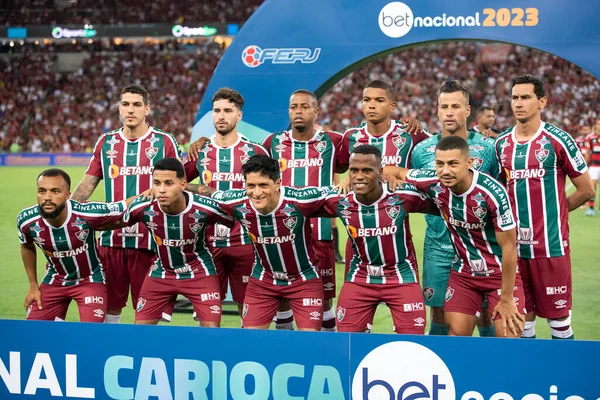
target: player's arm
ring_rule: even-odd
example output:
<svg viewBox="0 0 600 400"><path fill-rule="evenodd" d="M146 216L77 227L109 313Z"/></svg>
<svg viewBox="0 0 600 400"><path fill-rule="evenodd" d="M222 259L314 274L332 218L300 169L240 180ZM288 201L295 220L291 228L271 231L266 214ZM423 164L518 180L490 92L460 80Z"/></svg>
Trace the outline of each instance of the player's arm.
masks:
<svg viewBox="0 0 600 400"><path fill-rule="evenodd" d="M99 176L85 174L80 182L74 191L71 195L71 199L79 202L83 202L87 201L94 191L99 183L101 179Z"/></svg>
<svg viewBox="0 0 600 400"><path fill-rule="evenodd" d="M524 317L518 310L514 301L513 293L515 285L517 265L516 234L516 229L513 228L506 231L496 231L496 235L497 241L502 250L502 279L500 300L493 313L493 319L497 313L501 316L503 335L507 336L507 327L514 336L523 330Z"/></svg>
<svg viewBox="0 0 600 400"><path fill-rule="evenodd" d="M595 197L595 188L589 175L588 170L582 174L576 177L571 177L570 179L576 189L576 191L567 197L567 203L569 211L572 211L577 209L582 205L586 203L589 199Z"/></svg>
<svg viewBox="0 0 600 400"><path fill-rule="evenodd" d="M37 262L36 249L34 243L21 243L21 256L29 282L29 288L26 294L24 304L25 310L35 301L40 309L42 309L42 301L37 278Z"/></svg>
<svg viewBox="0 0 600 400"><path fill-rule="evenodd" d="M407 176L411 170L409 169L396 166L388 165L383 168L383 174L386 175L391 176L401 181L406 181Z"/></svg>
<svg viewBox="0 0 600 400"><path fill-rule="evenodd" d="M217 190L213 188L205 185L197 184L189 184L189 182L185 190L187 190L195 194L196 194L207 197L211 197L213 193Z"/></svg>

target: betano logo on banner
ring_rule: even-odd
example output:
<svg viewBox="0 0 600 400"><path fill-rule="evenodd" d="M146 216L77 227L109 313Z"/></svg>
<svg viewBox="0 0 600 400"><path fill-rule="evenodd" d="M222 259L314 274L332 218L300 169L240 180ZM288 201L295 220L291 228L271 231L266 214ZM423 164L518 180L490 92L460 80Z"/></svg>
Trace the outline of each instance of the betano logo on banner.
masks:
<svg viewBox="0 0 600 400"><path fill-rule="evenodd" d="M470 27L481 26L485 27L528 26L536 26L539 21L539 12L537 8L501 8L497 9L491 8L484 8L481 13L476 11L473 15L468 15L450 16L445 13L435 16L414 16L413 12L409 6L401 2L391 2L384 6L379 13L378 21L381 31L386 35L392 38L399 38L405 36L413 27L417 28L442 27Z"/></svg>

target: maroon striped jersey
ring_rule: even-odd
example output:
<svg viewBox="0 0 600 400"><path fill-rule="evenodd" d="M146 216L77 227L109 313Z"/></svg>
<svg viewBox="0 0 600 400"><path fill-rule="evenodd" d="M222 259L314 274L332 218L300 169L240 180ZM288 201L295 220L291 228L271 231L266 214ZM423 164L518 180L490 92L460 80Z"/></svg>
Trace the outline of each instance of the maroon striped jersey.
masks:
<svg viewBox="0 0 600 400"><path fill-rule="evenodd" d="M239 134L235 144L226 148L218 146L215 142L214 135L200 152L196 161L187 161L184 165L188 182L200 177L200 184L219 190L241 189L246 185L242 172L242 166L253 155L268 155L267 151L261 145L251 142ZM209 244L214 247L223 247L236 246L252 243L247 234L243 233L240 223L236 221L231 229L221 224L209 225L206 235Z"/></svg>
<svg viewBox="0 0 600 400"><path fill-rule="evenodd" d="M500 179L505 181L511 202L517 218L518 234L517 240L519 256L523 258L542 258L557 257L568 254L570 246L569 240L568 209L565 191L566 176L576 178L587 171L587 165L575 142L569 134L550 124L541 122L538 131L529 141L522 143L516 141L514 127L497 137L495 145L500 165Z"/></svg>
<svg viewBox="0 0 600 400"><path fill-rule="evenodd" d="M38 205L27 208L20 212L17 219L18 236L22 244L28 244L35 243L42 251L46 258L46 273L41 283L62 286L71 286L86 282L104 283L104 276L103 267L98 257L94 232L98 227L118 221L122 218L126 210L125 201L114 203L101 203L97 202L81 203L69 199L66 203L68 213L66 221L58 228L49 224L42 216Z"/></svg>
<svg viewBox="0 0 600 400"><path fill-rule="evenodd" d="M415 185L417 189L428 195L439 208L444 221L450 232L453 245L458 256L453 263L453 268L461 274L476 276L501 276L502 250L496 239L496 232L507 231L516 227L514 218L508 194L500 182L488 175L472 169L473 178L472 185L466 192L460 195L455 194L440 183L435 170L410 170L407 176L406 181Z"/></svg>
<svg viewBox="0 0 600 400"><path fill-rule="evenodd" d="M233 219L223 213L217 204L209 198L185 192L187 206L180 214L168 214L162 210L157 200L150 202L149 199L143 200L139 197L134 200L123 218L126 223L143 223L151 233L153 241L153 249L158 256L150 269L149 276L162 279L188 279L216 274L215 268L212 257L205 245L205 230L211 224L220 223L226 226L233 226Z"/></svg>
<svg viewBox="0 0 600 400"><path fill-rule="evenodd" d="M337 132L317 130L312 138L306 142L293 139L291 130L272 134L266 138L263 144L273 158L279 160L280 165L282 185L286 186L301 187L311 186L322 187L333 185L333 181L337 159L342 145L343 135ZM332 218L316 218L311 221L314 240L332 240Z"/></svg>
<svg viewBox="0 0 600 400"><path fill-rule="evenodd" d="M245 190L239 190L219 191L214 193L213 197L225 212L239 221L245 228L254 244L256 258L251 276L260 280L271 281L273 285L291 285L294 281L316 279L320 277L314 262L314 254L311 236L310 217L325 204L327 194L331 191L331 187L318 188L314 187L296 188L281 186L279 204L270 214L263 214L256 210L247 196Z"/></svg>
<svg viewBox="0 0 600 400"><path fill-rule="evenodd" d="M350 282L377 284L397 284L418 282L418 266L409 226L408 213L423 211L431 202L425 195L416 190L413 185L405 184L401 189L391 192L384 186L382 195L378 200L369 205L362 204L352 191L345 197L340 197L334 192L327 197L326 211L341 218L352 241L353 254L346 280Z"/></svg>
<svg viewBox="0 0 600 400"><path fill-rule="evenodd" d="M97 142L94 148L93 156L87 169L86 174L104 179L105 195L108 202L120 201L141 193L152 186L152 175L153 167L156 163L164 158L180 158L179 148L175 139L171 134L163 132L150 126L148 130L142 137L135 140L128 140L122 133L123 128L103 134ZM147 230L141 223L122 229L102 232L99 242L101 246L124 248L151 249L151 241Z"/></svg>

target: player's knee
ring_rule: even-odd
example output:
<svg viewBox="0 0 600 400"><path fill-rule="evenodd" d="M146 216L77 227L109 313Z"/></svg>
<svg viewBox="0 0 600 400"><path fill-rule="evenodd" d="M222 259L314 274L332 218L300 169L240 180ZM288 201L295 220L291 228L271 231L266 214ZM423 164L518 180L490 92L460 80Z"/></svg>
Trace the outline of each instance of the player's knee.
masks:
<svg viewBox="0 0 600 400"><path fill-rule="evenodd" d="M431 321L432 323L441 324L445 324L445 319L444 312L442 307L431 307Z"/></svg>
<svg viewBox="0 0 600 400"><path fill-rule="evenodd" d="M552 339L572 339L574 335L571 325L571 317L570 315L565 318L559 319L548 319L548 323L551 331Z"/></svg>

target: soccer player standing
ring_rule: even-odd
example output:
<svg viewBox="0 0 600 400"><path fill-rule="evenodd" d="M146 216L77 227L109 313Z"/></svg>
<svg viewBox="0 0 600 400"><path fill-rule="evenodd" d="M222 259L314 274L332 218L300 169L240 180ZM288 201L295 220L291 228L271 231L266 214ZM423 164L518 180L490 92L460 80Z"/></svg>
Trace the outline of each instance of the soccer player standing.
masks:
<svg viewBox="0 0 600 400"><path fill-rule="evenodd" d="M120 220L127 207L125 201L117 203L92 203L82 204L70 199L70 176L62 170L53 168L43 171L37 178L37 192L38 204L21 211L17 218L18 233L21 245L21 254L30 285L24 304L27 310L27 320L64 320L71 300L77 301L81 322L104 322L107 303L104 270L97 253L94 230ZM46 258L46 273L39 286L37 278L36 253L35 244L42 250Z"/></svg>
<svg viewBox="0 0 600 400"><path fill-rule="evenodd" d="M531 75L518 76L513 82L511 107L516 119L516 126L500 135L495 144L501 168L501 178L505 179L510 199L517 216L519 264L523 280L528 312L523 337L535 337L535 316L547 318L553 338L569 339L574 337L571 324L572 286L568 216L569 212L576 209L595 195L594 188L585 160L571 136L555 126L541 121L541 111L547 104L543 81ZM576 189L568 198L565 193L565 182L567 175Z"/></svg>
<svg viewBox="0 0 600 400"><path fill-rule="evenodd" d="M313 186L317 187L332 186L334 182L334 175L336 168L336 160L339 154L343 136L336 132L324 131L315 127L319 112L318 102L314 93L306 90L296 90L291 96L288 110L291 124L291 130L273 134L267 137L263 143L274 159L279 160L281 172L281 184L285 186L300 187ZM332 232L332 218L315 218L311 220L313 244L315 255L314 261L318 268L323 281L324 289L324 310L322 331L335 331L335 316L332 302L336 295L334 244ZM278 313L276 323L279 329L292 329L291 310L284 304Z"/></svg>
<svg viewBox="0 0 600 400"><path fill-rule="evenodd" d="M199 177L201 184L217 190L243 189L244 185L242 166L251 156L258 154L266 155L267 151L260 145L251 142L238 133L238 124L241 119L244 100L240 93L228 88L221 88L214 95L212 100L213 108L212 115L216 133L202 149L195 161L190 160L184 164L188 183ZM241 317L245 290L254 262L254 248L250 239L243 231L240 224L236 221L232 229L220 224L210 225L207 229L207 240L219 277L221 299L225 298L229 284L233 299L238 305L238 309ZM202 195L202 185L188 184L188 190Z"/></svg>
<svg viewBox="0 0 600 400"><path fill-rule="evenodd" d="M93 156L82 180L73 193L72 198L78 201L86 201L103 178L106 201L119 201L143 192L151 187L153 166L161 159L171 157L179 158L179 148L173 136L148 125L145 118L151 113L147 90L134 83L122 89L119 110L124 126L121 128L102 135L95 145ZM126 305L130 286L134 308L136 303L143 280L155 256L151 248L151 239L145 226L139 224L133 226L101 234L99 241L99 254L106 268L108 298L107 323L116 323L120 321L121 310Z"/></svg>
<svg viewBox="0 0 600 400"><path fill-rule="evenodd" d="M588 154L587 158L589 165L589 172L594 189L597 187L598 182L600 179L600 118L598 118L595 123L593 132L586 137ZM585 215L590 216L595 216L595 196L589 200L587 209Z"/></svg>
<svg viewBox="0 0 600 400"><path fill-rule="evenodd" d="M157 324L165 309L172 309L178 294L184 295L192 304L201 326L210 327L219 327L222 313L219 284L213 260L205 244L205 232L208 225L219 223L229 227L233 226L233 219L223 214L215 202L203 196L195 195L184 190L187 184L183 165L176 158L167 158L155 163L153 174L153 188L154 200L145 199L140 196L132 203L123 219L125 224L142 223L150 230L153 241L153 247L157 257L143 283L136 307L136 324Z"/></svg>
<svg viewBox="0 0 600 400"><path fill-rule="evenodd" d="M488 174L495 178L498 178L498 163L494 145L480 134L474 131L467 131L467 119L470 114L469 94L465 87L459 82L454 80L448 80L440 88L438 94L438 117L442 124L442 132L427 139L416 145L413 151L411 159L411 167L415 169L434 169L436 164L436 153L435 148L442 138L450 136L461 137L468 142L472 161L471 168ZM431 310L431 316L430 335L446 335L448 331L445 321L443 309L445 293L450 275L451 268L455 255L449 232L441 216L425 215L427 227L424 241L423 282L423 292L426 304ZM487 307L483 307L478 323L478 327L480 336L495 336L493 325L490 316L487 312Z"/></svg>

